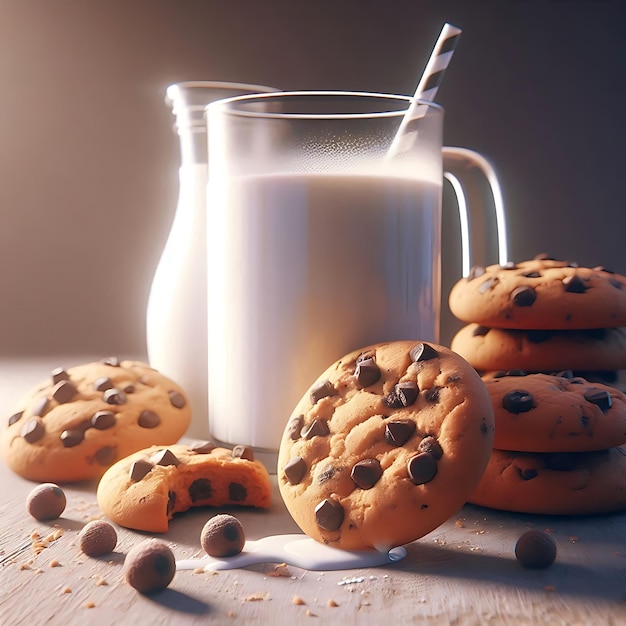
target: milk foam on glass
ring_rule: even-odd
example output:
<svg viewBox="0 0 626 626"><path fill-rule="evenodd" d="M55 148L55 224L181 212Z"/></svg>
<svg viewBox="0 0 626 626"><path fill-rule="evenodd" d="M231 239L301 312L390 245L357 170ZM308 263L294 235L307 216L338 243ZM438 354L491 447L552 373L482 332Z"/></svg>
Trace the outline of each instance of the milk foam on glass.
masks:
<svg viewBox="0 0 626 626"><path fill-rule="evenodd" d="M172 225L154 276L148 301L146 320L147 349L149 363L183 387L192 406L192 420L187 434L193 437L204 437L208 436L207 405L208 384L207 347L206 203L207 165L207 129L204 117L205 105L218 99L243 94L276 91L270 87L238 83L203 81L189 81L171 85L166 89L166 102L171 106L176 121L175 126L180 142L179 196Z"/></svg>
<svg viewBox="0 0 626 626"><path fill-rule="evenodd" d="M330 364L347 352L378 342L410 339L438 342L441 293L441 205L443 173L442 135L443 109L425 101L418 118L405 125L412 138L400 154L387 154L411 98L386 94L335 92L284 92L226 99L207 107L209 138L208 224L209 346L209 423L211 435L219 442L251 445L275 472L274 460L286 422L297 402ZM457 163L471 161L471 150L459 155L447 147L451 169L464 170ZM472 204L472 210L488 213L490 201ZM478 216L482 225L494 219L490 214Z"/></svg>

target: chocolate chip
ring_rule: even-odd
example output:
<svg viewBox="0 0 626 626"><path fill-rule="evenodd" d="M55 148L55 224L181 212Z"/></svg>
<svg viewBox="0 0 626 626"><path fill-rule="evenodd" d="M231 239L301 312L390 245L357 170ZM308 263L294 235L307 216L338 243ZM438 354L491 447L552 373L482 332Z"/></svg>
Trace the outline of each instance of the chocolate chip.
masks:
<svg viewBox="0 0 626 626"><path fill-rule="evenodd" d="M424 393L425 400L430 403L435 403L439 402L440 395L440 391L443 387L437 386L430 389L427 389Z"/></svg>
<svg viewBox="0 0 626 626"><path fill-rule="evenodd" d="M166 509L166 513L169 517L170 516L172 515L176 504L177 496L176 498L176 493L173 491L169 491L168 494L168 500Z"/></svg>
<svg viewBox="0 0 626 626"><path fill-rule="evenodd" d="M180 464L180 460L167 448L160 451L154 453L150 458L150 462L155 465L166 466L172 466L176 467Z"/></svg>
<svg viewBox="0 0 626 626"><path fill-rule="evenodd" d="M326 421L316 419L310 424L302 428L301 435L304 439L308 440L316 436L326 436L330 433L328 425Z"/></svg>
<svg viewBox="0 0 626 626"><path fill-rule="evenodd" d="M96 451L95 456L96 461L101 465L106 467L113 464L117 457L117 448L110 446L105 446Z"/></svg>
<svg viewBox="0 0 626 626"><path fill-rule="evenodd" d="M418 362L430 360L438 357L439 356L437 352L433 347L426 343L419 343L410 350L409 355L412 362Z"/></svg>
<svg viewBox="0 0 626 626"><path fill-rule="evenodd" d="M116 422L115 414L111 411L103 410L104 411L99 411L94 414L91 419L91 426L99 430L105 430L110 428L114 426Z"/></svg>
<svg viewBox="0 0 626 626"><path fill-rule="evenodd" d="M345 513L343 508L340 503L333 499L327 498L322 501L316 506L314 511L317 524L321 528L325 530L332 531L337 530L343 522Z"/></svg>
<svg viewBox="0 0 626 626"><path fill-rule="evenodd" d="M603 390L598 388L592 388L584 392L584 398L589 402L596 405L604 412L608 411L612 405L612 399L610 394L607 390Z"/></svg>
<svg viewBox="0 0 626 626"><path fill-rule="evenodd" d="M168 391L168 396L171 404L176 408L184 408L186 404L185 397L179 392L175 390Z"/></svg>
<svg viewBox="0 0 626 626"><path fill-rule="evenodd" d="M254 453L251 447L242 445L235 445L230 455L234 458L239 458L250 461L254 461Z"/></svg>
<svg viewBox="0 0 626 626"><path fill-rule="evenodd" d="M234 502L242 502L246 500L247 496L247 490L242 484L234 482L230 482L229 485L229 499Z"/></svg>
<svg viewBox="0 0 626 626"><path fill-rule="evenodd" d="M67 380L60 380L54 387L52 391L52 396L54 400L60 404L68 403L77 393L77 389L75 385L71 382Z"/></svg>
<svg viewBox="0 0 626 626"><path fill-rule="evenodd" d="M477 325L474 329L472 333L472 336L486 336L491 329L490 328L485 326Z"/></svg>
<svg viewBox="0 0 626 626"><path fill-rule="evenodd" d="M286 435L291 439L296 441L299 437L304 425L304 415L301 414L292 416L289 421L286 428Z"/></svg>
<svg viewBox="0 0 626 626"><path fill-rule="evenodd" d="M434 457L427 452L422 452L410 458L407 464L407 469L409 477L414 484L419 485L429 482L434 478L437 472L437 463Z"/></svg>
<svg viewBox="0 0 626 626"><path fill-rule="evenodd" d="M468 282L485 274L487 272L486 271L485 267L481 266L472 266L468 274L467 279Z"/></svg>
<svg viewBox="0 0 626 626"><path fill-rule="evenodd" d="M194 481L191 484L188 491L192 502L196 502L211 499L212 495L212 486L210 480L203 478L199 478Z"/></svg>
<svg viewBox="0 0 626 626"><path fill-rule="evenodd" d="M524 273L521 275L525 277L528 278L539 278L541 277L541 273L537 271L530 271L532 272Z"/></svg>
<svg viewBox="0 0 626 626"><path fill-rule="evenodd" d="M519 474L521 479L525 481L531 480L538 476L538 471L535 469L527 469L519 468L518 471Z"/></svg>
<svg viewBox="0 0 626 626"><path fill-rule="evenodd" d="M586 292L587 288L585 283L578 275L574 274L573 276L569 276L563 279L563 283L565 287L565 291L571 293L578 293L578 294Z"/></svg>
<svg viewBox="0 0 626 626"><path fill-rule="evenodd" d="M114 387L112 380L108 377L100 377L95 380L93 384L93 388L97 391L103 392Z"/></svg>
<svg viewBox="0 0 626 626"><path fill-rule="evenodd" d="M373 384L379 380L381 376L381 372L375 361L372 357L368 357L361 360L357 359L354 375L356 378L358 385L365 388Z"/></svg>
<svg viewBox="0 0 626 626"><path fill-rule="evenodd" d="M297 456L291 458L284 467L283 471L290 484L294 485L299 484L306 473L307 469L306 463L302 457Z"/></svg>
<svg viewBox="0 0 626 626"><path fill-rule="evenodd" d="M556 544L552 538L545 532L537 530L531 530L526 532L517 540L514 550L516 558L520 564L524 567L532 569L544 569L552 565L556 558L557 551Z"/></svg>
<svg viewBox="0 0 626 626"><path fill-rule="evenodd" d="M534 405L534 400L533 396L530 392L523 390L513 390L504 395L502 402L502 407L511 413L516 414L530 411Z"/></svg>
<svg viewBox="0 0 626 626"><path fill-rule="evenodd" d="M115 367L119 367L120 365L120 361L117 357L113 356L111 356L105 358L101 360L101 363L107 365Z"/></svg>
<svg viewBox="0 0 626 626"><path fill-rule="evenodd" d="M419 393L419 389L416 383L412 381L404 381L395 385L393 390L383 399L384 404L390 408L400 408L412 405L417 399Z"/></svg>
<svg viewBox="0 0 626 626"><path fill-rule="evenodd" d="M156 427L161 423L161 419L156 413L148 409L143 411L139 416L138 421L138 425L144 428L152 428Z"/></svg>
<svg viewBox="0 0 626 626"><path fill-rule="evenodd" d="M382 476L383 472L380 462L376 459L370 458L358 462L353 467L351 473L351 477L355 484L362 489L366 490L372 488L380 478Z"/></svg>
<svg viewBox="0 0 626 626"><path fill-rule="evenodd" d="M478 288L479 294L483 294L487 292L494 287L501 281L496 277L492 277L494 278L489 278L484 281Z"/></svg>
<svg viewBox="0 0 626 626"><path fill-rule="evenodd" d="M50 401L48 397L40 397L36 402L31 413L35 416L43 416L47 411L49 407Z"/></svg>
<svg viewBox="0 0 626 626"><path fill-rule="evenodd" d="M310 397L311 403L315 405L318 401L325 397L328 397L336 395L336 391L332 384L329 380L317 382L310 390Z"/></svg>
<svg viewBox="0 0 626 626"><path fill-rule="evenodd" d="M122 405L126 403L126 396L123 391L113 388L111 389L107 389L104 393L103 398L106 403L114 405Z"/></svg>
<svg viewBox="0 0 626 626"><path fill-rule="evenodd" d="M193 444L190 448L191 451L198 454L208 454L212 452L217 446L213 443L209 441L203 442L197 442Z"/></svg>
<svg viewBox="0 0 626 626"><path fill-rule="evenodd" d="M61 366L52 370L51 375L52 379L52 383L55 384L62 381L66 381L70 379L69 375Z"/></svg>
<svg viewBox="0 0 626 626"><path fill-rule="evenodd" d="M20 410L20 412L14 414L9 417L8 422L8 426L11 426L21 419L21 416L22 418L24 412Z"/></svg>
<svg viewBox="0 0 626 626"><path fill-rule="evenodd" d="M431 454L435 460L439 460L443 455L443 451L439 443L435 437L429 435L424 438L420 443L418 447L418 452L425 452Z"/></svg>
<svg viewBox="0 0 626 626"><path fill-rule="evenodd" d="M40 417L36 416L25 423L20 430L20 435L29 443L34 443L43 437L45 433L45 428L43 422Z"/></svg>
<svg viewBox="0 0 626 626"><path fill-rule="evenodd" d="M511 294L511 299L514 305L520 307L528 307L533 305L536 300L537 296L535 289L529 286L520 286L513 290Z"/></svg>
<svg viewBox="0 0 626 626"><path fill-rule="evenodd" d="M406 419L395 419L386 422L385 431L385 440L391 445L399 447L405 444L414 433L416 430L416 424L412 420Z"/></svg>
<svg viewBox="0 0 626 626"><path fill-rule="evenodd" d="M129 476L130 480L134 482L138 482L141 480L152 470L153 466L150 462L146 460L141 459L136 461L132 464L129 472Z"/></svg>
<svg viewBox="0 0 626 626"><path fill-rule="evenodd" d="M80 444L84 439L84 430L76 429L71 429L61 432L60 439L66 449L67 448L74 447Z"/></svg>

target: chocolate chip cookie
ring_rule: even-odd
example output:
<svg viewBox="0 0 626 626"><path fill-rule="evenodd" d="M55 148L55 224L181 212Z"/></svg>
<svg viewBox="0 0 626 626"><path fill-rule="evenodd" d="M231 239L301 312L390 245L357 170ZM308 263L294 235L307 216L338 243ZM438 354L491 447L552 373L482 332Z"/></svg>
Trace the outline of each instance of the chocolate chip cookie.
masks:
<svg viewBox="0 0 626 626"><path fill-rule="evenodd" d="M460 320L491 328L546 329L575 329L612 328L626 326L626 277L609 271L601 267L590 268L580 267L574 263L541 257L528 261L483 267L474 267L468 276L458 281L452 288L449 299L450 311Z"/></svg>
<svg viewBox="0 0 626 626"><path fill-rule="evenodd" d="M269 475L264 465L255 459L249 447L237 446L231 451L205 442L191 446L179 444L170 446L154 446L137 452L119 461L106 471L99 483L97 491L98 504L105 515L115 523L128 528L151 532L166 532L173 516L192 507L205 506L247 506L263 508L269 507L271 498L271 487Z"/></svg>
<svg viewBox="0 0 626 626"><path fill-rule="evenodd" d="M486 470L478 486L469 497L469 503L497 509L525 513L559 515L579 515L598 514L626 510L626 445L601 451L562 453L529 453L494 450Z"/></svg>
<svg viewBox="0 0 626 626"><path fill-rule="evenodd" d="M561 375L529 374L516 370L508 374L504 372L486 375L483 379L492 401L495 417L495 430L494 447L503 450L538 452L562 452L602 450L626 443L626 396L616 388L598 383L592 383L581 377L571 377L567 371Z"/></svg>
<svg viewBox="0 0 626 626"><path fill-rule="evenodd" d="M445 347L416 341L398 341L373 345L348 354L327 369L301 399L288 421L280 445L277 473L280 492L291 515L305 533L323 543L347 550L373 549L386 550L418 539L443 523L461 507L482 475L492 448L494 421L490 398L480 377L466 361Z"/></svg>
<svg viewBox="0 0 626 626"><path fill-rule="evenodd" d="M8 420L0 438L0 448L9 467L24 478L44 482L70 482L98 478L117 460L150 445L175 443L185 432L190 422L191 410L183 389L174 382L142 362L111 358L66 369L56 368L47 381L33 388Z"/></svg>
<svg viewBox="0 0 626 626"><path fill-rule="evenodd" d="M489 328L478 324L468 324L459 330L451 341L451 348L463 357L478 370L502 370L521 369L526 371L545 372L564 370L591 371L612 371L626 369L626 328L605 328L573 330L528 330Z"/></svg>

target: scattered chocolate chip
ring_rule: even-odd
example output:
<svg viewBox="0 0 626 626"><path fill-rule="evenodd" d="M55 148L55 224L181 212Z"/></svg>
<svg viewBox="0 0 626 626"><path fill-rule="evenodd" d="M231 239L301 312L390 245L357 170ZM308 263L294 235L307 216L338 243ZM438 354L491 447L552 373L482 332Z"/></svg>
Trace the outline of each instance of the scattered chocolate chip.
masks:
<svg viewBox="0 0 626 626"><path fill-rule="evenodd" d="M49 397L40 397L36 402L32 410L32 415L42 417L46 412L49 407L50 401Z"/></svg>
<svg viewBox="0 0 626 626"><path fill-rule="evenodd" d="M60 439L66 449L67 448L74 447L78 445L83 441L84 437L84 431L77 429L70 429L62 432L60 436Z"/></svg>
<svg viewBox="0 0 626 626"><path fill-rule="evenodd" d="M552 565L556 559L557 549L555 542L547 533L537 530L531 530L526 532L517 540L514 551L518 561L523 567L533 569L544 569Z"/></svg>
<svg viewBox="0 0 626 626"><path fill-rule="evenodd" d="M519 475L522 480L526 481L534 479L538 475L538 471L535 469L525 469L519 468L518 471Z"/></svg>
<svg viewBox="0 0 626 626"><path fill-rule="evenodd" d="M534 405L534 397L530 392L523 390L514 390L505 394L502 400L502 407L511 413L516 414L530 411Z"/></svg>
<svg viewBox="0 0 626 626"><path fill-rule="evenodd" d="M385 429L385 440L392 446L399 447L405 444L416 431L416 424L412 420L406 419L394 419L386 422Z"/></svg>
<svg viewBox="0 0 626 626"><path fill-rule="evenodd" d="M229 482L229 499L234 502L242 502L246 500L247 496L247 490L242 484L234 482Z"/></svg>
<svg viewBox="0 0 626 626"><path fill-rule="evenodd" d="M234 556L241 553L245 545L245 535L243 527L240 521L232 515L224 514L220 514L211 518L204 526L201 532L200 543L207 554L215 558L222 558Z"/></svg>
<svg viewBox="0 0 626 626"><path fill-rule="evenodd" d="M60 380L54 387L52 391L52 396L54 400L60 404L68 403L77 393L77 388L73 383L68 380Z"/></svg>
<svg viewBox="0 0 626 626"><path fill-rule="evenodd" d="M439 460L443 455L443 451L439 443L435 437L429 435L423 438L418 447L418 452L424 452L429 453L435 460Z"/></svg>
<svg viewBox="0 0 626 626"><path fill-rule="evenodd" d="M468 274L467 279L468 282L485 274L487 272L486 271L485 267L481 266L472 266Z"/></svg>
<svg viewBox="0 0 626 626"><path fill-rule="evenodd" d="M318 401L325 397L328 397L336 395L336 391L332 384L329 380L317 382L310 390L310 397L311 403L315 405Z"/></svg>
<svg viewBox="0 0 626 626"><path fill-rule="evenodd" d="M416 383L412 381L404 381L395 385L393 390L383 399L385 405L390 408L400 408L412 405L417 399L419 393L419 389Z"/></svg>
<svg viewBox="0 0 626 626"><path fill-rule="evenodd" d="M289 421L286 428L286 433L288 437L293 440L297 440L299 437L304 425L304 415L293 415Z"/></svg>
<svg viewBox="0 0 626 626"><path fill-rule="evenodd" d="M186 404L185 397L179 392L175 390L171 390L167 393L171 404L176 408L184 408Z"/></svg>
<svg viewBox="0 0 626 626"><path fill-rule="evenodd" d="M117 458L117 448L113 446L104 446L95 452L95 457L96 461L101 465L107 467L113 464L113 463Z"/></svg>
<svg viewBox="0 0 626 626"><path fill-rule="evenodd" d="M142 541L131 548L124 559L123 570L123 576L128 584L142 594L149 595L166 589L173 579L176 572L176 559L170 547L162 540L151 538Z"/></svg>
<svg viewBox="0 0 626 626"><path fill-rule="evenodd" d="M359 386L364 388L368 387L378 381L381 376L380 370L372 356L361 360L357 359L354 375Z"/></svg>
<svg viewBox="0 0 626 626"><path fill-rule="evenodd" d="M57 382L66 381L70 379L69 375L61 366L52 370L51 374L52 380L53 385L59 383Z"/></svg>
<svg viewBox="0 0 626 626"><path fill-rule="evenodd" d="M8 420L8 426L11 426L21 419L21 416L22 418L24 412L20 411L10 416Z"/></svg>
<svg viewBox="0 0 626 626"><path fill-rule="evenodd" d="M326 421L316 419L310 424L302 428L301 432L301 436L305 439L309 440L315 436L326 436L330 433L328 425Z"/></svg>
<svg viewBox="0 0 626 626"><path fill-rule="evenodd" d="M42 483L31 490L27 497L26 506L29 514L39 521L44 521L59 518L63 512L66 506L66 496L62 489L54 483Z"/></svg>
<svg viewBox="0 0 626 626"><path fill-rule="evenodd" d="M435 403L439 402L441 388L443 387L437 386L426 390L424 393L425 400L430 403Z"/></svg>
<svg viewBox="0 0 626 626"><path fill-rule="evenodd" d="M138 482L144 478L153 468L153 464L146 460L141 459L134 462L131 466L129 473L130 480L134 482Z"/></svg>
<svg viewBox="0 0 626 626"><path fill-rule="evenodd" d="M203 478L198 478L190 484L188 492L193 503L200 501L209 500L212 496L212 486L210 480Z"/></svg>
<svg viewBox="0 0 626 626"><path fill-rule="evenodd" d="M156 413L148 409L143 411L139 416L138 421L139 426L146 428L152 428L156 427L161 423L161 419Z"/></svg>
<svg viewBox="0 0 626 626"><path fill-rule="evenodd" d="M490 328L485 326L477 325L474 329L472 333L472 336L486 336L491 329Z"/></svg>
<svg viewBox="0 0 626 626"><path fill-rule="evenodd" d="M105 430L110 428L114 426L116 422L115 414L111 411L103 410L95 413L92 417L90 421L92 427L98 430Z"/></svg>
<svg viewBox="0 0 626 626"><path fill-rule="evenodd" d="M487 292L494 287L500 282L497 277L493 277L485 280L478 288L479 294L483 294Z"/></svg>
<svg viewBox="0 0 626 626"><path fill-rule="evenodd" d="M596 405L604 412L608 411L612 405L612 399L610 394L607 390L603 390L598 388L592 388L584 392L584 398L589 402Z"/></svg>
<svg viewBox="0 0 626 626"><path fill-rule="evenodd" d="M112 380L108 377L99 377L94 381L93 386L94 390L98 391L103 392L114 387Z"/></svg>
<svg viewBox="0 0 626 626"><path fill-rule="evenodd" d="M535 289L529 286L520 286L513 290L511 294L511 299L514 305L520 307L528 307L533 305L536 300L537 296Z"/></svg>
<svg viewBox="0 0 626 626"><path fill-rule="evenodd" d="M166 466L173 466L177 467L180 463L180 460L168 449L166 448L162 450L154 453L150 458L150 462L155 465Z"/></svg>
<svg viewBox="0 0 626 626"><path fill-rule="evenodd" d="M427 452L422 452L410 458L407 464L407 470L411 480L414 484L419 485L429 482L434 478L437 472L437 463L434 457Z"/></svg>
<svg viewBox="0 0 626 626"><path fill-rule="evenodd" d="M234 458L239 458L250 461L254 461L254 452L250 446L240 445L235 445L230 455Z"/></svg>
<svg viewBox="0 0 626 626"><path fill-rule="evenodd" d="M436 350L430 345L426 343L419 343L410 350L409 355L412 362L418 362L430 360L438 357L439 356Z"/></svg>
<svg viewBox="0 0 626 626"><path fill-rule="evenodd" d="M565 287L565 291L571 293L585 293L587 289L585 283L578 275L574 274L573 276L569 276L563 279L563 284Z"/></svg>
<svg viewBox="0 0 626 626"><path fill-rule="evenodd" d="M290 484L294 485L299 484L306 473L307 469L306 463L302 457L297 456L291 458L284 467L283 470L286 477Z"/></svg>
<svg viewBox="0 0 626 626"><path fill-rule="evenodd" d="M27 421L22 427L19 434L29 443L34 443L43 437L45 433L45 428L43 422L40 417L36 416Z"/></svg>
<svg viewBox="0 0 626 626"><path fill-rule="evenodd" d="M126 396L123 391L113 388L105 390L103 397L104 401L109 404L116 405L122 405L126 403Z"/></svg>
<svg viewBox="0 0 626 626"><path fill-rule="evenodd" d="M113 356L111 356L105 358L101 360L101 363L107 365L115 367L119 367L120 365L120 361L117 357Z"/></svg>
<svg viewBox="0 0 626 626"><path fill-rule="evenodd" d="M377 482L383 474L383 470L379 461L373 458L369 458L358 462L353 467L351 473L351 478L358 487L365 490L372 488Z"/></svg>
<svg viewBox="0 0 626 626"><path fill-rule="evenodd" d="M117 544L118 538L116 530L109 522L100 519L88 522L80 531L78 537L80 550L86 555L92 557L97 557L112 553Z"/></svg>
<svg viewBox="0 0 626 626"><path fill-rule="evenodd" d="M208 454L212 452L217 446L213 443L209 441L205 441L203 442L197 442L193 444L190 448L191 451L198 454Z"/></svg>
<svg viewBox="0 0 626 626"><path fill-rule="evenodd" d="M328 498L326 498L317 505L314 509L316 521L319 527L328 531L333 531L338 529L343 522L345 513L343 508L340 503L335 500Z"/></svg>

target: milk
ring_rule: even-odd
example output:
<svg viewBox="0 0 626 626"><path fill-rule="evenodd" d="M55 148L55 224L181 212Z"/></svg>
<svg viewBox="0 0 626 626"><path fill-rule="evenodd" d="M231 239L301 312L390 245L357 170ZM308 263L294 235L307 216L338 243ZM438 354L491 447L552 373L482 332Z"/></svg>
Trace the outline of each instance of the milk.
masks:
<svg viewBox="0 0 626 626"><path fill-rule="evenodd" d="M280 174L237 178L209 188L208 257L209 428L215 439L232 445L240 443L276 451L286 422L297 401L333 361L350 351L383 340L419 339L437 341L440 303L440 184L390 176L325 174Z"/></svg>

